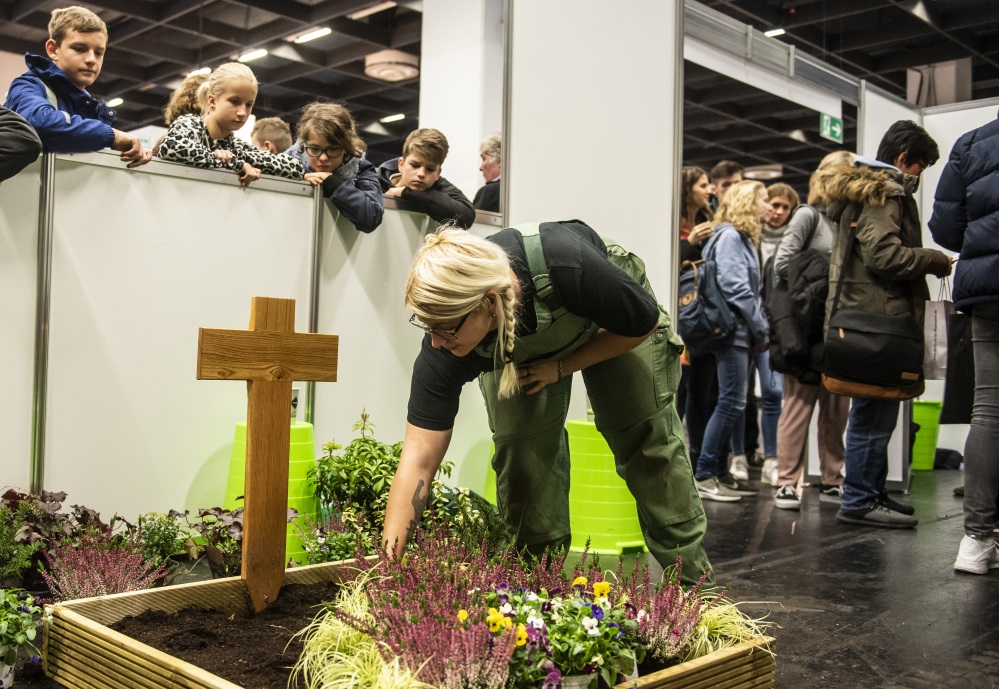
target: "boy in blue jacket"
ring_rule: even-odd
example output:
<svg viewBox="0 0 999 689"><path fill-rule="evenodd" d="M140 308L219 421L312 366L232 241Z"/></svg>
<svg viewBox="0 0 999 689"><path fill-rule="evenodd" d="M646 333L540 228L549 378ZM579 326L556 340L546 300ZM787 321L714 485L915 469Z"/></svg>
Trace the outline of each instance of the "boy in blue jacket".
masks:
<svg viewBox="0 0 999 689"><path fill-rule="evenodd" d="M49 38L44 46L48 57L26 54L27 72L12 82L5 105L19 114L34 127L46 151L71 153L95 151L109 147L122 153L121 158L131 169L149 161L152 152L144 150L138 138L111 127L115 113L86 90L100 75L108 38L106 24L90 10L76 6L53 11L49 25Z"/></svg>

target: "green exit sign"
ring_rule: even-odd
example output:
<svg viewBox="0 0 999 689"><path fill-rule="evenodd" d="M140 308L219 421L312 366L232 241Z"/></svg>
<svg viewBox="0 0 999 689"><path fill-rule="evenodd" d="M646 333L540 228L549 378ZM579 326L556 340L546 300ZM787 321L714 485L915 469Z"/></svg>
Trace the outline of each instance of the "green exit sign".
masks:
<svg viewBox="0 0 999 689"><path fill-rule="evenodd" d="M834 117L825 113L820 113L820 136L837 143L843 144L843 123L842 119Z"/></svg>

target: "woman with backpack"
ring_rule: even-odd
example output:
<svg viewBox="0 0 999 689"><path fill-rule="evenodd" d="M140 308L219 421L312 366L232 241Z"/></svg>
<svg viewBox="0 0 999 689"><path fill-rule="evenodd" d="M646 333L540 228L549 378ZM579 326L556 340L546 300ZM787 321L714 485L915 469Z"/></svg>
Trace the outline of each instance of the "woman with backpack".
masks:
<svg viewBox="0 0 999 689"><path fill-rule="evenodd" d="M728 473L729 442L736 419L746 406L750 353L765 351L768 345L768 324L763 312L760 293L760 269L758 247L762 225L771 210L763 183L747 180L736 183L728 189L716 213L714 231L703 251L704 258L715 262L718 291L735 317L736 327L731 341L713 351L717 367L718 401L707 425L695 473L701 499L725 502L739 501L742 496L758 493Z"/></svg>

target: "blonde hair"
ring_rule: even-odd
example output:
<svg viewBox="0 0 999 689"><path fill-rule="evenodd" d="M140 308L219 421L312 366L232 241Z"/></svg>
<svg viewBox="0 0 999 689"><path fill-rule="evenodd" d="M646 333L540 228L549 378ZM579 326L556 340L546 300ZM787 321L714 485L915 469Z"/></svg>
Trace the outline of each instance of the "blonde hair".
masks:
<svg viewBox="0 0 999 689"><path fill-rule="evenodd" d="M405 140L402 154L403 158L407 157L414 149L425 158L427 162L441 167L449 151L449 145L447 139L439 130L428 128L420 128L410 133Z"/></svg>
<svg viewBox="0 0 999 689"><path fill-rule="evenodd" d="M744 180L734 184L727 190L715 215L715 227L723 222L727 222L734 226L739 233L751 239L754 245L758 245L762 226L759 216L757 205L760 191L766 192L762 182L754 180Z"/></svg>
<svg viewBox="0 0 999 689"><path fill-rule="evenodd" d="M260 142L269 141L273 143L278 152L283 152L292 146L292 139L290 126L283 119L276 117L269 117L257 120L251 133L251 140Z"/></svg>
<svg viewBox="0 0 999 689"><path fill-rule="evenodd" d="M501 135L499 131L496 131L487 136L480 144L479 151L496 164L501 164Z"/></svg>
<svg viewBox="0 0 999 689"><path fill-rule="evenodd" d="M201 108L198 98L199 89L208 79L208 74L189 74L180 85L171 95L168 102L163 111L165 124L169 126L173 121L183 115L190 114L201 115Z"/></svg>
<svg viewBox="0 0 999 689"><path fill-rule="evenodd" d="M208 78L198 89L197 96L201 109L202 118L210 113L209 95L216 99L221 97L228 85L235 81L242 80L250 81L255 87L258 83L254 74L250 68L243 63L235 62L222 64L211 73Z"/></svg>
<svg viewBox="0 0 999 689"><path fill-rule="evenodd" d="M472 312L482 304L487 291L494 290L498 293L497 344L494 354L494 365L503 369L499 385L500 399L511 397L519 391L516 366L513 361L515 339L518 286L506 254L498 245L465 231L452 227L446 227L427 237L424 246L418 251L405 287L405 304L422 320L447 320L459 318Z"/></svg>
<svg viewBox="0 0 999 689"><path fill-rule="evenodd" d="M340 146L353 157L362 157L367 147L356 131L356 124L350 112L343 105L336 103L314 102L305 106L302 110L298 126L298 140L303 144L310 133L325 139L331 146Z"/></svg>
<svg viewBox="0 0 999 689"><path fill-rule="evenodd" d="M107 35L107 27L105 23L99 16L89 9L78 6L69 7L53 10L48 26L49 38L59 46L69 30L74 30L80 33L92 33L99 32Z"/></svg>
<svg viewBox="0 0 999 689"><path fill-rule="evenodd" d="M825 182L826 177L816 174L818 171L830 166L852 165L855 157L855 154L845 150L839 150L828 154L822 159L810 178L809 185L808 203L813 205L818 204L823 205L827 205L829 201L828 193Z"/></svg>

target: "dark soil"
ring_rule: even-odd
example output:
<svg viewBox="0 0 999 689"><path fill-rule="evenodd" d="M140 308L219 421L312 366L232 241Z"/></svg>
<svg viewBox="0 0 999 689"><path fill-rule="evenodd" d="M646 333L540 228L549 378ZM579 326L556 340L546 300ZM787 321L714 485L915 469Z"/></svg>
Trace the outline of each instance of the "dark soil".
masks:
<svg viewBox="0 0 999 689"><path fill-rule="evenodd" d="M128 617L111 626L115 630L150 646L184 660L238 685L252 689L273 689L287 687L290 671L300 654L303 647L299 639L292 640L293 636L313 621L322 602L335 600L338 590L337 585L330 583L308 585L290 585L283 588L277 601L263 612L251 618L232 617L216 611L188 610L173 614L151 611L135 617ZM31 687L35 689L57 689L63 685L43 676L40 665L27 664L17 670L15 687Z"/></svg>

